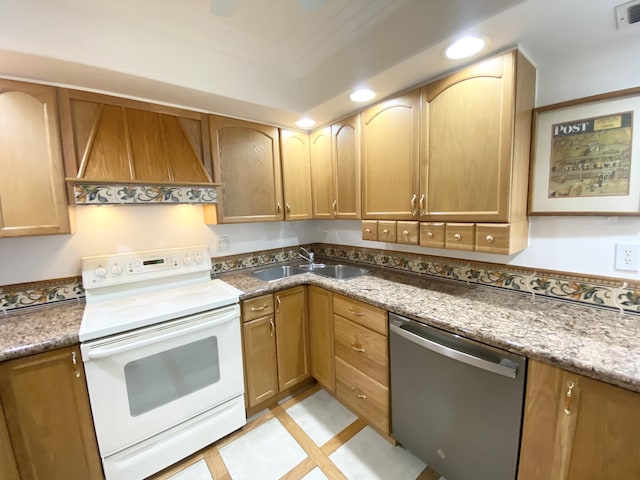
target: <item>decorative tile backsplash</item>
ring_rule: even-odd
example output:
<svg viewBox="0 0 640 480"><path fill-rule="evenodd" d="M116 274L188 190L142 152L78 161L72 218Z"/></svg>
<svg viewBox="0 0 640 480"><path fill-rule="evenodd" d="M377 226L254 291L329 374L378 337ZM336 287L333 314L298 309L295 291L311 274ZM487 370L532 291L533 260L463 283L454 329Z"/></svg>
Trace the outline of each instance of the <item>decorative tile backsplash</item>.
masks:
<svg viewBox="0 0 640 480"><path fill-rule="evenodd" d="M74 187L75 200L77 205L140 204L157 204L161 203L188 204L208 204L217 203L217 193L215 187L205 186L146 185L134 184L98 184L76 183Z"/></svg>
<svg viewBox="0 0 640 480"><path fill-rule="evenodd" d="M314 252L318 259L354 262L449 279L560 299L627 312L640 313L640 285L620 279L584 276L547 271L538 271L528 268L392 251L318 243L304 246ZM0 314L28 307L83 298L84 292L80 276L65 279L0 287ZM213 275L244 270L271 264L298 260L299 246L213 258Z"/></svg>

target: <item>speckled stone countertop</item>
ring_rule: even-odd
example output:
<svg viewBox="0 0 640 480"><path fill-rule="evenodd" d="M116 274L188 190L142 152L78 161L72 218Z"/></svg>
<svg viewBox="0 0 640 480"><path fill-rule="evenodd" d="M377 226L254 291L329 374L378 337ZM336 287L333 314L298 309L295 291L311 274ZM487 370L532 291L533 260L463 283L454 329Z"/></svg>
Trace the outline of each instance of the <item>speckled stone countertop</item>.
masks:
<svg viewBox="0 0 640 480"><path fill-rule="evenodd" d="M0 362L11 359L71 345L78 343L78 334L85 306L84 302L73 300L49 306L35 307L28 308L24 313L16 313L5 316L0 316Z"/></svg>
<svg viewBox="0 0 640 480"><path fill-rule="evenodd" d="M365 266L372 274L344 281L339 281L308 273L270 282L263 282L246 273L234 273L222 274L217 277L245 292L244 299L305 283L323 287L334 292L346 295L437 327L584 375L635 391L640 393L640 316L592 307L479 285L469 285L449 280L434 279L423 275L392 271Z"/></svg>
<svg viewBox="0 0 640 480"><path fill-rule="evenodd" d="M226 273L216 276L246 293L240 297L244 299L302 284L316 285L437 327L584 375L635 391L640 393L640 315L607 310L474 284L470 285L455 281L367 266L371 274L345 281L339 281L307 273L272 282L265 282L252 277L249 272ZM76 344L85 303L78 301L69 301L54 306L28 309L25 313L0 316L0 361Z"/></svg>

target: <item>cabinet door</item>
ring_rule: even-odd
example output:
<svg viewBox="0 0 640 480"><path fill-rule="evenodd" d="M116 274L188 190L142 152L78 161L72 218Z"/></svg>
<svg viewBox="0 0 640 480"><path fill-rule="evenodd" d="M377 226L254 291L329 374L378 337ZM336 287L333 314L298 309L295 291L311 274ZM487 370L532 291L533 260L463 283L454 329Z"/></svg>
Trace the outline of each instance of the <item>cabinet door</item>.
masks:
<svg viewBox="0 0 640 480"><path fill-rule="evenodd" d="M102 472L93 425L79 347L75 346L6 362L0 366L0 392L6 416L7 424L21 479L40 479L81 480L102 478Z"/></svg>
<svg viewBox="0 0 640 480"><path fill-rule="evenodd" d="M417 219L419 180L418 172L419 160L418 151L419 145L420 106L419 91L415 90L404 95L371 107L362 113L362 219L382 219L405 220Z"/></svg>
<svg viewBox="0 0 640 480"><path fill-rule="evenodd" d="M423 172L421 190L426 196L426 211L422 218L467 221L508 221L511 177L512 136L514 117L514 97L515 85L513 55L507 54L489 60L437 81L422 88L423 114Z"/></svg>
<svg viewBox="0 0 640 480"><path fill-rule="evenodd" d="M280 130L282 171L286 220L295 220L312 219L311 177L309 151L309 134L285 130Z"/></svg>
<svg viewBox="0 0 640 480"><path fill-rule="evenodd" d="M19 477L12 446L9 436L5 420L2 404L0 402L0 478L4 480L19 480Z"/></svg>
<svg viewBox="0 0 640 480"><path fill-rule="evenodd" d="M275 294L277 359L279 387L280 391L287 389L310 377L309 334L306 291L305 286L301 286L281 291Z"/></svg>
<svg viewBox="0 0 640 480"><path fill-rule="evenodd" d="M640 394L575 374L532 360L529 365L519 472L519 480L550 478L561 480L600 480L635 479L640 478Z"/></svg>
<svg viewBox="0 0 640 480"><path fill-rule="evenodd" d="M245 369L246 393L249 407L252 407L278 393L278 374L276 360L275 325L273 315L268 315L246 323L242 325Z"/></svg>
<svg viewBox="0 0 640 480"><path fill-rule="evenodd" d="M284 220L282 204L282 187L278 128L219 116L209 116L212 158L214 162L215 182L223 184L218 195L218 220L222 223L231 223Z"/></svg>
<svg viewBox="0 0 640 480"><path fill-rule="evenodd" d="M321 288L310 286L308 287L309 301L309 320L310 340L311 362L311 373L314 378L328 390L333 393L335 392L334 336L332 293Z"/></svg>
<svg viewBox="0 0 640 480"><path fill-rule="evenodd" d="M332 218L334 214L333 203L334 198L333 191L333 164L332 162L331 127L326 127L311 133L310 138L310 151L312 182L312 192L313 218Z"/></svg>
<svg viewBox="0 0 640 480"><path fill-rule="evenodd" d="M51 87L0 79L0 172L0 237L61 234L71 232L59 135L55 90Z"/></svg>
<svg viewBox="0 0 640 480"><path fill-rule="evenodd" d="M360 219L360 116L356 115L332 125L332 140L334 183L333 213L336 218L349 219Z"/></svg>

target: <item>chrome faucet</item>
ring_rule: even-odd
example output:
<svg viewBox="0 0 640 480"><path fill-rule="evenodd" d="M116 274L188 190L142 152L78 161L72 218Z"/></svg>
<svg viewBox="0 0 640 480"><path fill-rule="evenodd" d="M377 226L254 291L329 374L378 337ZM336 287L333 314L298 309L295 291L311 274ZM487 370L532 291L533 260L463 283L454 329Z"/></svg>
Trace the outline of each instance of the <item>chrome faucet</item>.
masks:
<svg viewBox="0 0 640 480"><path fill-rule="evenodd" d="M299 252L299 256L305 260L309 262L309 268L313 268L314 262L314 253L307 250L303 247L299 247L302 251L303 252Z"/></svg>

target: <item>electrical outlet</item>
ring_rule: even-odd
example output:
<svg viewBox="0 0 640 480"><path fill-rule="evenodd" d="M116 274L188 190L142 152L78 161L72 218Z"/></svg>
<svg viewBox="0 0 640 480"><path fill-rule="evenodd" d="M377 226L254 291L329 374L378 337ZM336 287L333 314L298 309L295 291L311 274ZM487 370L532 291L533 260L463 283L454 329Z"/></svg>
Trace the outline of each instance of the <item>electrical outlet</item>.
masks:
<svg viewBox="0 0 640 480"><path fill-rule="evenodd" d="M230 246L230 237L228 236L221 236L217 238L216 249L216 251L224 251L229 250Z"/></svg>
<svg viewBox="0 0 640 480"><path fill-rule="evenodd" d="M638 272L640 265L640 244L630 243L617 243L615 253L615 269L629 271Z"/></svg>

